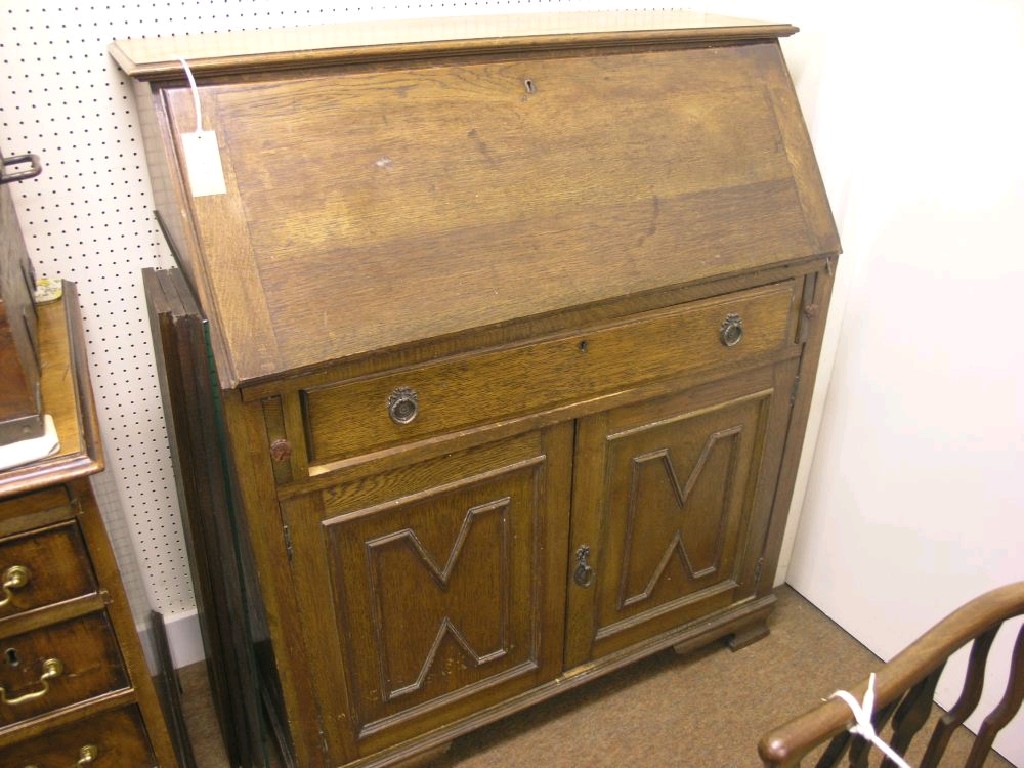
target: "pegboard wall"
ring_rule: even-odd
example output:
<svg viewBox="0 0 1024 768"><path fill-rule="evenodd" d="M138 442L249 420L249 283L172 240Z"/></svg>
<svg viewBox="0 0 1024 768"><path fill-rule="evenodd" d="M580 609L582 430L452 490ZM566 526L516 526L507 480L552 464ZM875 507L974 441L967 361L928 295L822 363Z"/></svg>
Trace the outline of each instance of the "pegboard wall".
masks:
<svg viewBox="0 0 1024 768"><path fill-rule="evenodd" d="M610 8L652 8L641 4L571 0L481 0L372 3L345 7L306 0L104 0L0 0L0 149L6 155L39 154L44 166L43 175L10 188L38 276L76 281L81 296L91 372L108 467L94 482L137 620L141 622L152 606L170 617L195 610L193 598L140 276L142 268L173 266L153 215L153 202L130 85L106 52L114 39L291 27L365 19Z"/></svg>

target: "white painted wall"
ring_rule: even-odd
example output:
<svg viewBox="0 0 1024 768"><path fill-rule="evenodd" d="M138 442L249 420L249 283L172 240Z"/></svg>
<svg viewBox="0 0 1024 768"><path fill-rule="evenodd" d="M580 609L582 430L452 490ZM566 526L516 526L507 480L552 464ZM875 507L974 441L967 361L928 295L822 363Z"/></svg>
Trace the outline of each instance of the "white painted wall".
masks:
<svg viewBox="0 0 1024 768"><path fill-rule="evenodd" d="M785 45L845 248L813 414L822 427L809 439L794 511L803 513L788 531L787 545L794 547L786 579L870 649L887 659L957 605L989 588L1024 578L1024 338L1020 331L1024 314L1024 86L1024 4L1018 0L979 0L971 4L864 1L845 5L782 1L715 3L715 10L795 22L804 31ZM997 740L997 748L1019 766L1024 766L1024 715ZM948 706L954 697L947 680L962 669L961 658L940 685L939 700ZM1002 659L1008 659L1009 638L1004 630ZM1009 663L993 673L1005 680Z"/></svg>

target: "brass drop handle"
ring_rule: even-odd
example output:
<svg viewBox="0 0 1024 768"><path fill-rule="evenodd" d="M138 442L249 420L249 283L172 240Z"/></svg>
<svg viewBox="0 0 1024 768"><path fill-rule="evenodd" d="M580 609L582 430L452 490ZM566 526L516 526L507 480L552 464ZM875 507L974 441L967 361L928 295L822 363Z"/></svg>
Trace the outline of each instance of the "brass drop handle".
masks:
<svg viewBox="0 0 1024 768"><path fill-rule="evenodd" d="M578 563L573 575L574 582L580 587L587 588L593 584L594 578L594 568L589 564L588 559L590 555L590 547L587 545L581 545L576 553Z"/></svg>
<svg viewBox="0 0 1024 768"><path fill-rule="evenodd" d="M15 706L43 697L50 691L50 681L60 676L64 671L62 662L58 659L52 657L45 660L42 665L43 671L39 679L42 688L13 698L8 698L5 688L0 684L0 705Z"/></svg>
<svg viewBox="0 0 1024 768"><path fill-rule="evenodd" d="M82 746L79 752L79 758L74 765L79 767L91 765L98 757L99 752L97 746L93 744L87 744ZM25 765L24 768L37 768L37 765Z"/></svg>
<svg viewBox="0 0 1024 768"><path fill-rule="evenodd" d="M732 347L739 343L743 335L742 320L739 314L730 313L726 317L720 329L720 339L722 344L727 347Z"/></svg>
<svg viewBox="0 0 1024 768"><path fill-rule="evenodd" d="M0 608L9 604L13 598L12 590L24 588L31 581L31 572L25 565L12 565L4 570L2 576L2 583L3 597L0 601Z"/></svg>

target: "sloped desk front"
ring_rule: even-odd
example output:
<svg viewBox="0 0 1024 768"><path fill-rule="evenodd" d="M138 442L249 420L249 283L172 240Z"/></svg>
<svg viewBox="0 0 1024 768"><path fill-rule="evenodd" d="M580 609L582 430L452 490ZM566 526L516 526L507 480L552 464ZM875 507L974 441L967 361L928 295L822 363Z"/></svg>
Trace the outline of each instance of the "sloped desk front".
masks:
<svg viewBox="0 0 1024 768"><path fill-rule="evenodd" d="M180 136L195 129L194 98L165 42L119 43L111 50L135 78L159 210L183 272L146 275L151 295L194 294L196 322L206 323L240 542L252 581L249 604L269 652L263 679L287 745L301 765L387 765L432 752L461 733L664 647L690 648L727 636L739 645L763 635L779 548L792 491L839 243L777 37L796 29L688 13L550 15L321 29L256 40L229 36L174 42L196 75L205 128L216 131L226 192L194 198ZM205 339L178 348L171 333L162 352L204 373ZM167 388L175 422L188 402Z"/></svg>

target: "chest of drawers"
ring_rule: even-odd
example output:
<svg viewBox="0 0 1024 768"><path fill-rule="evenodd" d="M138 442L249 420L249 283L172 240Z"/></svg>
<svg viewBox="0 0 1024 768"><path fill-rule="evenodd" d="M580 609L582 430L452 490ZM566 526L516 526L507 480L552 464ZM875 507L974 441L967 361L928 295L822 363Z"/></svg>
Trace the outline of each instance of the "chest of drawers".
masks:
<svg viewBox="0 0 1024 768"><path fill-rule="evenodd" d="M85 347L74 284L65 283L61 301L38 307L38 330L42 396L46 412L53 418L61 445L55 455L0 472L0 681L0 765L46 768L74 765L127 768L173 768L177 765L109 542L88 479L103 466L92 397L85 366Z"/></svg>
<svg viewBox="0 0 1024 768"><path fill-rule="evenodd" d="M161 218L182 271L146 274L191 524L209 574L206 612L211 651L238 659L238 639L223 625L247 617L244 654L260 673L286 749L302 765L389 765L422 758L464 732L667 646L686 649L727 637L736 647L763 636L783 528L791 496L839 243L777 38L795 28L688 14L543 15L499 20L452 20L162 41L124 41L111 51L134 79ZM205 130L215 130L224 190L210 195L197 182L211 170L188 156L181 136L196 128L197 97ZM176 56L186 57L199 85L192 94Z"/></svg>

